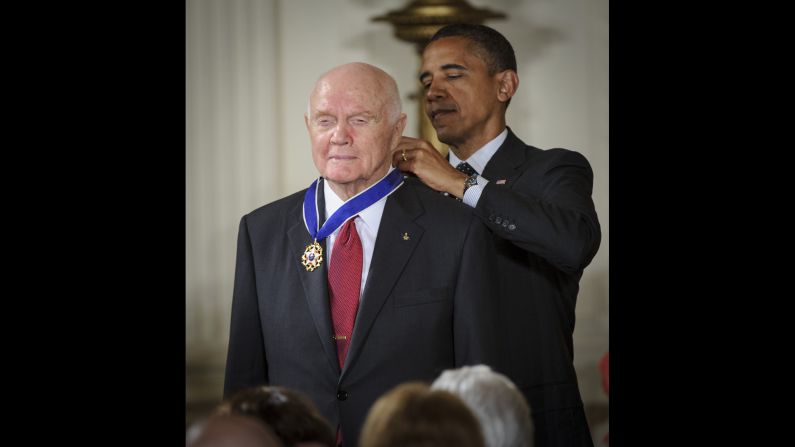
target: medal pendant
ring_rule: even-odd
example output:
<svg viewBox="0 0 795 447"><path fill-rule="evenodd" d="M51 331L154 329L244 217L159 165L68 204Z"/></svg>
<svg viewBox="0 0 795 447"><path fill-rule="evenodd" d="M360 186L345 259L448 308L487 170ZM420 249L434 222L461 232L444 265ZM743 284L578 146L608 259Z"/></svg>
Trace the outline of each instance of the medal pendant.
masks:
<svg viewBox="0 0 795 447"><path fill-rule="evenodd" d="M307 246L301 258L302 263L305 267L307 271L312 271L319 267L322 263L322 253L323 251L321 246L316 241L311 244Z"/></svg>

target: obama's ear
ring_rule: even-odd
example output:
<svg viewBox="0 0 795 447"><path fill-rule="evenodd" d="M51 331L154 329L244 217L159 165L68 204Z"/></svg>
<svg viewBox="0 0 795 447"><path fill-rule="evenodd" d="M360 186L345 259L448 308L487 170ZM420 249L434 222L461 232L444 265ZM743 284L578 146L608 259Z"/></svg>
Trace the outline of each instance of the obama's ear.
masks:
<svg viewBox="0 0 795 447"><path fill-rule="evenodd" d="M513 70L508 69L498 74L499 89L498 94L498 98L501 102L505 102L509 101L518 89L519 81L517 73Z"/></svg>

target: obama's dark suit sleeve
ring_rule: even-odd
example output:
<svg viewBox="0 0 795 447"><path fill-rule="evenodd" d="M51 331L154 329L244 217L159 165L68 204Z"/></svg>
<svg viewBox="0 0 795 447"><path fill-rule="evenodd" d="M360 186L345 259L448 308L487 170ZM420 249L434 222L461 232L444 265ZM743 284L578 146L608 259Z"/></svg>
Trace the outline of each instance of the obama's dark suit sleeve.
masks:
<svg viewBox="0 0 795 447"><path fill-rule="evenodd" d="M536 254L566 273L575 274L582 271L592 260L600 244L601 232L592 199L593 173L587 160L579 153L563 149L541 150L528 154L528 158L520 168L521 172L510 184L496 184L497 178L490 178L475 208L475 212L496 235L524 250Z"/></svg>

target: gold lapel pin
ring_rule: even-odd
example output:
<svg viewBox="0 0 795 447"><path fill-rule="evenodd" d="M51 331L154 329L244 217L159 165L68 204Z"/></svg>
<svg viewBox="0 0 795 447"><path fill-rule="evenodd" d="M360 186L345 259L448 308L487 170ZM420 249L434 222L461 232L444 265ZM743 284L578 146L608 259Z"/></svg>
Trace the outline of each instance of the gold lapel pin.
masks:
<svg viewBox="0 0 795 447"><path fill-rule="evenodd" d="M410 238L407 232L406 231L402 237L404 241L405 239L406 241L410 239Z"/></svg>

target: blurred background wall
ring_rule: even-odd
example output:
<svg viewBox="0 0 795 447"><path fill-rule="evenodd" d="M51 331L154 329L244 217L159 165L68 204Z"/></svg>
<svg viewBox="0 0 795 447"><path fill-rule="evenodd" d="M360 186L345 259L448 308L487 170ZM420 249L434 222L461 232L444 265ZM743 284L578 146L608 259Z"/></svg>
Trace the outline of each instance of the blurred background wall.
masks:
<svg viewBox="0 0 795 447"><path fill-rule="evenodd" d="M333 66L358 60L381 67L397 79L409 121L405 135L418 137L417 102L409 97L418 87L419 58L412 45L395 39L391 24L369 19L406 6L408 0L186 0L186 159L186 263L186 425L204 414L221 399L230 314L237 231L240 217L257 207L307 187L317 175L310 156L310 146L303 119L310 90L319 75ZM609 100L609 25L608 0L472 0L468 3L508 14L506 19L484 22L504 34L516 49L520 86L508 110L508 124L526 143L542 148L563 147L579 151L591 162L595 176L593 196L602 227L602 246L581 280L575 335L575 363L591 427L597 437L606 431L608 400L602 388L597 362L608 349L609 329Z"/></svg>

